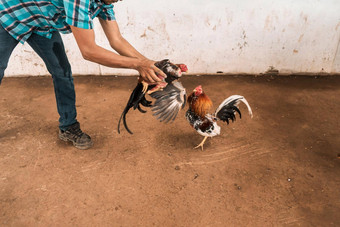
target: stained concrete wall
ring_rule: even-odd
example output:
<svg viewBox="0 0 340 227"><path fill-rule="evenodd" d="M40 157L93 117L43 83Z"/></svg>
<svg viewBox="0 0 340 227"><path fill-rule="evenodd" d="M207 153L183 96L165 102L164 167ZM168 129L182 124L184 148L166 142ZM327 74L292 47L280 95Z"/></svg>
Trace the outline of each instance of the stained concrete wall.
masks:
<svg viewBox="0 0 340 227"><path fill-rule="evenodd" d="M123 36L147 57L155 60L168 58L174 62L187 64L191 73L215 73L219 71L226 73L244 73L257 74L266 72L270 68L278 69L280 73L340 73L340 0L245 0L216 0L212 1L192 0L153 1L149 0L137 1L125 0L115 4L116 16ZM27 44L17 46L12 56L6 74L7 76L24 75L43 75L48 74L43 63ZM63 36L74 74L121 75L137 74L135 70L114 69L101 66L83 60L72 35ZM97 21L95 21L97 43L109 49L105 37Z"/></svg>

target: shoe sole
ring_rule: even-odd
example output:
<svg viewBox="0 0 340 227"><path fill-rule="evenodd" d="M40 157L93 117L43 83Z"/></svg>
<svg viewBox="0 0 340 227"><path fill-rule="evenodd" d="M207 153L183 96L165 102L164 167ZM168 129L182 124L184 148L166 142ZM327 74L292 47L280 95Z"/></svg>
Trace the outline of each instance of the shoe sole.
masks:
<svg viewBox="0 0 340 227"><path fill-rule="evenodd" d="M71 140L66 137L62 136L64 135L59 134L59 139L66 142L72 142L74 147L79 148L77 149L85 150L91 148L93 146L93 142L91 140L91 143L87 144L78 144L75 142Z"/></svg>

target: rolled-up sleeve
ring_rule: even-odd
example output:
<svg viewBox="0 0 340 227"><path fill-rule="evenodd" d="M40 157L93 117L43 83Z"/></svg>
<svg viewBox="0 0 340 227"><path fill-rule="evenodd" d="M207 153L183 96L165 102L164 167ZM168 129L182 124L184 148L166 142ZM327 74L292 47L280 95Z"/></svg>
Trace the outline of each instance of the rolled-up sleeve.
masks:
<svg viewBox="0 0 340 227"><path fill-rule="evenodd" d="M114 11L113 7L115 7L111 4L109 5L104 5L102 11L98 14L98 18L99 17L104 20L116 20Z"/></svg>
<svg viewBox="0 0 340 227"><path fill-rule="evenodd" d="M93 22L91 18L90 11L90 1L88 0L64 0L64 5L66 17L66 23L72 26L85 29L93 29Z"/></svg>

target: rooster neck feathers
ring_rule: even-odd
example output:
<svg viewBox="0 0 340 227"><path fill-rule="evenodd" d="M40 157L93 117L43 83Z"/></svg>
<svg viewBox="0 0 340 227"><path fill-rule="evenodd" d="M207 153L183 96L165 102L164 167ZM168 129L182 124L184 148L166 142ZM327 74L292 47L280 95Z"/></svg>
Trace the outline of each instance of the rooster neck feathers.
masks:
<svg viewBox="0 0 340 227"><path fill-rule="evenodd" d="M188 97L189 107L194 113L202 118L204 118L212 106L212 102L208 96L203 92L198 96L195 95L195 93L193 93Z"/></svg>

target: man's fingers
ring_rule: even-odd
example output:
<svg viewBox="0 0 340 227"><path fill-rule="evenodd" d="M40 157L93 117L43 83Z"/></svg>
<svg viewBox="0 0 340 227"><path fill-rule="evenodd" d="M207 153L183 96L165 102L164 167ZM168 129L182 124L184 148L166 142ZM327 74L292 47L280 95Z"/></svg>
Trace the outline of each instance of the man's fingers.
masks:
<svg viewBox="0 0 340 227"><path fill-rule="evenodd" d="M153 65L152 68L156 73L157 74L165 78L168 76L161 70L157 67Z"/></svg>
<svg viewBox="0 0 340 227"><path fill-rule="evenodd" d="M164 80L162 79L167 77L165 73L160 69L153 64L156 62L146 59L141 61L141 65L137 69L142 77L146 82L156 84L163 81ZM150 64L151 62L151 66Z"/></svg>
<svg viewBox="0 0 340 227"><path fill-rule="evenodd" d="M150 84L157 84L162 81L163 80L161 80L156 76L157 75L153 73L153 76L150 72L149 74L145 74L142 76L143 80Z"/></svg>
<svg viewBox="0 0 340 227"><path fill-rule="evenodd" d="M147 77L150 83L155 83L156 81L150 76Z"/></svg>
<svg viewBox="0 0 340 227"><path fill-rule="evenodd" d="M145 81L149 83L155 83L155 82L152 77L148 74L146 74L143 76Z"/></svg>
<svg viewBox="0 0 340 227"><path fill-rule="evenodd" d="M157 82L161 82L162 80L156 75L154 71L151 71L149 75L151 76L153 80ZM159 73L157 72L156 72L157 74Z"/></svg>

